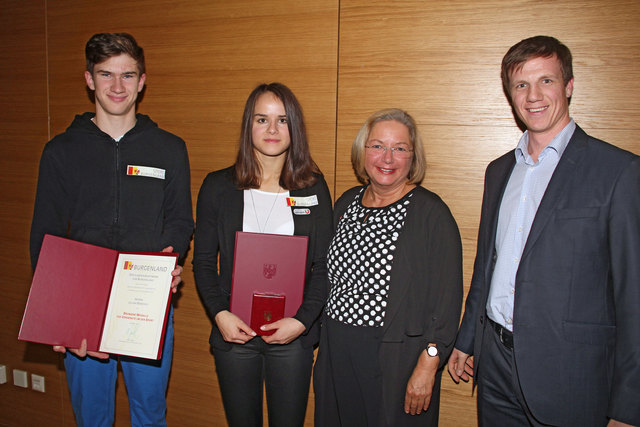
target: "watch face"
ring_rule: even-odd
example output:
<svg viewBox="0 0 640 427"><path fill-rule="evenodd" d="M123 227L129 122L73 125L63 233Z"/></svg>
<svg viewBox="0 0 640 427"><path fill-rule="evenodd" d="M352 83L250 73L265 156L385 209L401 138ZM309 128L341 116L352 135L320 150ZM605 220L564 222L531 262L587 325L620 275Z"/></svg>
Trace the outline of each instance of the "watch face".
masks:
<svg viewBox="0 0 640 427"><path fill-rule="evenodd" d="M437 347L433 346L429 346L427 350L429 356L434 357L438 355L438 352Z"/></svg>

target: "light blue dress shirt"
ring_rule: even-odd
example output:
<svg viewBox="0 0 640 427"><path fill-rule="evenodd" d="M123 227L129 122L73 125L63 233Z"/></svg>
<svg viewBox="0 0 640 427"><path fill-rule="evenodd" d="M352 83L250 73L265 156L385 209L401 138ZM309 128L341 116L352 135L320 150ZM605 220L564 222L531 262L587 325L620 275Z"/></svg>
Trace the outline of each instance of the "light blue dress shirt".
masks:
<svg viewBox="0 0 640 427"><path fill-rule="evenodd" d="M572 118L569 123L564 127L543 150L538 157L538 161L534 162L528 151L529 136L528 131L523 134L515 150L516 164L511 174L501 202L499 213L495 246L497 257L486 308L489 318L513 332L513 319L514 297L516 292L515 279L520 260L537 210L555 169L576 127Z"/></svg>

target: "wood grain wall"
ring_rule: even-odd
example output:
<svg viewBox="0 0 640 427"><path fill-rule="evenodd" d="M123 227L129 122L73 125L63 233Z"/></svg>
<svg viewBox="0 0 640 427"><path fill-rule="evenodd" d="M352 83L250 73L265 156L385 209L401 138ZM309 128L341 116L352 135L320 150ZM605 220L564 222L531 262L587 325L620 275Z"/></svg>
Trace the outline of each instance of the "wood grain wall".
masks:
<svg viewBox="0 0 640 427"><path fill-rule="evenodd" d="M25 2L0 0L0 78L5 90L0 102L0 264L5 275L0 283L0 364L46 376L46 394L5 384L0 386L0 425L74 425L61 358L43 346L18 342L16 338L31 278L28 253L28 236L40 153L46 140L65 129L76 113L93 109L84 86L84 43L95 32L131 31L145 49L148 75L147 88L139 111L150 115L162 127L185 138L190 152L193 202L205 173L232 164L244 101L253 87L260 82L280 81L290 86L303 104L313 153L336 197L356 183L349 160L350 144L362 122L374 110L392 106L408 110L417 120L425 142L428 170L425 186L441 195L451 208L462 232L466 287L471 277L482 192L483 171L488 162L514 146L520 134L501 89L498 64L510 45L536 33L554 35L567 44L574 54L575 86L571 114L587 132L640 154L640 143L636 137L640 121L640 2L633 0L550 1L454 0L411 1L339 0L308 2L300 0L226 1L219 0L106 2L29 0ZM189 255L185 269L184 283L176 301L174 362L168 397L168 423L181 426L226 425L207 339L210 325L195 290ZM441 426L475 426L475 402L469 385L455 386L445 374L441 407ZM116 426L128 425L128 405L123 381L118 382ZM306 425L312 425L313 404L311 399Z"/></svg>

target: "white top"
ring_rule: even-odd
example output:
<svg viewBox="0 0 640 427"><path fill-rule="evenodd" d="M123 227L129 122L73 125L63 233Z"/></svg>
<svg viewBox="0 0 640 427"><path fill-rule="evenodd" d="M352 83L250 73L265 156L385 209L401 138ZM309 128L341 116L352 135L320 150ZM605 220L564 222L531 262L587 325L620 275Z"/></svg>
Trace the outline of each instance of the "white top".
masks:
<svg viewBox="0 0 640 427"><path fill-rule="evenodd" d="M289 191L276 193L267 192L255 189L244 190L243 231L248 232L275 234L294 235L294 225L292 212L286 200L289 195Z"/></svg>

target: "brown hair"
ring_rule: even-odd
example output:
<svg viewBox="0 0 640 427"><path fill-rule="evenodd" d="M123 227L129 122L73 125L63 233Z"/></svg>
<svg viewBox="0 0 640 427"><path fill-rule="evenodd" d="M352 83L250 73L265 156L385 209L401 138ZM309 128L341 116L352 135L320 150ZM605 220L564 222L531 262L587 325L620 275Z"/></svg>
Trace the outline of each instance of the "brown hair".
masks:
<svg viewBox="0 0 640 427"><path fill-rule="evenodd" d="M320 174L320 170L311 158L304 121L302 109L296 97L288 87L280 83L275 82L270 84L263 83L256 87L249 96L246 102L243 115L239 148L235 164L235 184L240 189L259 188L262 172L255 154L252 138L253 115L256 102L259 96L267 92L271 93L283 103L287 117L287 124L291 141L282 170L279 185L288 190L302 189L311 185L317 180L314 174Z"/></svg>
<svg viewBox="0 0 640 427"><path fill-rule="evenodd" d="M512 73L522 67L527 60L540 57L547 58L555 55L558 59L561 67L565 87L573 77L572 62L572 56L569 48L553 37L540 35L525 39L511 47L502 60L501 73L503 88L507 96L510 98L510 78Z"/></svg>
<svg viewBox="0 0 640 427"><path fill-rule="evenodd" d="M421 137L418 131L416 123L412 116L405 111L397 108L383 109L372 114L364 123L356 137L352 145L351 158L354 171L359 181L365 184L369 182L369 177L365 169L365 145L375 124L385 121L396 121L404 125L408 128L413 154L412 162L408 177L409 182L413 184L419 185L425 177L426 171L426 161Z"/></svg>
<svg viewBox="0 0 640 427"><path fill-rule="evenodd" d="M88 72L93 75L94 66L114 56L125 54L129 54L136 62L140 76L145 73L145 61L143 48L139 46L133 36L127 33L97 33L90 38L85 47L86 67Z"/></svg>

